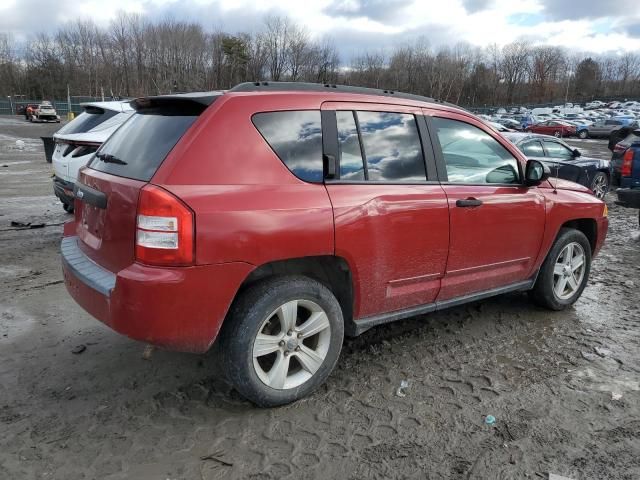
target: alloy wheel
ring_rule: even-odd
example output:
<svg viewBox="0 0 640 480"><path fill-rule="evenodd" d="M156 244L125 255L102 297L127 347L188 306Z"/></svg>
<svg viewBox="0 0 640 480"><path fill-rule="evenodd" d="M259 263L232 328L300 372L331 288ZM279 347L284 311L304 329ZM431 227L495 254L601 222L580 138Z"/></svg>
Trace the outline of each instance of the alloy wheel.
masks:
<svg viewBox="0 0 640 480"><path fill-rule="evenodd" d="M597 198L604 199L608 191L609 187L608 181L606 175L598 175L594 180L592 187L592 190Z"/></svg>
<svg viewBox="0 0 640 480"><path fill-rule="evenodd" d="M255 372L262 382L269 387L280 390L298 387L310 379L320 368L324 362L330 346L331 336L331 325L326 312L317 304L309 300L298 299L286 302L270 314L263 322L254 341L253 350L253 364Z"/></svg>
<svg viewBox="0 0 640 480"><path fill-rule="evenodd" d="M571 242L562 249L558 257L554 266L553 279L553 289L554 293L558 299L563 300L569 299L579 290L584 278L585 272L585 253L582 245L576 242Z"/></svg>

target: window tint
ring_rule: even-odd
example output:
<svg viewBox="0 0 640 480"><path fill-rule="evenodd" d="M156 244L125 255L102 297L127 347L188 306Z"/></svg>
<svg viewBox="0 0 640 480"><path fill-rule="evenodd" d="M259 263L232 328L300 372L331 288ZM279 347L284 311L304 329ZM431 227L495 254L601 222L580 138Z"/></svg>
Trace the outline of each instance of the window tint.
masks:
<svg viewBox="0 0 640 480"><path fill-rule="evenodd" d="M281 111L254 114L252 118L253 123L274 151L294 175L303 180L311 182L323 182L323 176L321 116L320 111Z"/></svg>
<svg viewBox="0 0 640 480"><path fill-rule="evenodd" d="M622 123L622 122L615 120L606 120L605 123L605 125L621 125Z"/></svg>
<svg viewBox="0 0 640 480"><path fill-rule="evenodd" d="M367 167L368 179L374 181L413 182L426 182L426 169L416 122L414 116L410 114L405 114L384 112L356 111L359 124Z"/></svg>
<svg viewBox="0 0 640 480"><path fill-rule="evenodd" d="M519 183L519 177L518 162L500 143L487 133L476 127L459 121L434 117L433 122L441 148L447 171L448 181L452 183L481 184L514 184Z"/></svg>
<svg viewBox="0 0 640 480"><path fill-rule="evenodd" d="M337 111L336 113L340 159L340 178L344 180L365 180L363 161L354 115L352 111Z"/></svg>
<svg viewBox="0 0 640 480"><path fill-rule="evenodd" d="M544 157L544 151L540 142L536 141L531 141L533 142L528 142L524 144L519 147L522 152L527 156L532 157Z"/></svg>
<svg viewBox="0 0 640 480"><path fill-rule="evenodd" d="M168 115L155 111L151 113L135 113L105 142L91 162L90 168L119 176L146 181L150 180L173 147L193 123L197 119L197 115ZM106 155L114 157L111 161L103 161L96 157L99 155Z"/></svg>
<svg viewBox="0 0 640 480"><path fill-rule="evenodd" d="M554 158L565 159L569 159L573 158L573 154L571 150L563 145L557 142L549 141L545 141L544 144L547 151L547 156Z"/></svg>

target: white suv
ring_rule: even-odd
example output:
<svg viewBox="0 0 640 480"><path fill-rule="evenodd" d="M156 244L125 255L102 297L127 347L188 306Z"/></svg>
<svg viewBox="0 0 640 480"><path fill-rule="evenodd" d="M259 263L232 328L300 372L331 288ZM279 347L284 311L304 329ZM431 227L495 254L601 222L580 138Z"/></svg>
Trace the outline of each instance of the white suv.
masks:
<svg viewBox="0 0 640 480"><path fill-rule="evenodd" d="M65 211L72 212L74 204L74 187L79 169L88 162L96 151L111 135L121 125L129 118L133 111L128 101L112 101L108 102L94 102L82 104L85 111L54 134L55 146L52 161L54 172L53 180L55 193L62 203Z"/></svg>

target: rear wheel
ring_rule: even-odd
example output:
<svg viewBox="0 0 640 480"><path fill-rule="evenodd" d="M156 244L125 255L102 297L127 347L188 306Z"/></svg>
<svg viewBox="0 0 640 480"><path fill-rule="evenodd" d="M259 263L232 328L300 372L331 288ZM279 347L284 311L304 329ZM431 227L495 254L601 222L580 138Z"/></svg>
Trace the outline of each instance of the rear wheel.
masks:
<svg viewBox="0 0 640 480"><path fill-rule="evenodd" d="M596 197L600 199L604 199L609 190L609 180L607 175L603 172L597 172L593 179L590 187Z"/></svg>
<svg viewBox="0 0 640 480"><path fill-rule="evenodd" d="M567 228L563 228L557 238L542 266L531 294L534 301L540 305L553 310L561 310L565 309L577 301L586 286L590 270L591 258L591 249L588 239L581 231Z"/></svg>
<svg viewBox="0 0 640 480"><path fill-rule="evenodd" d="M74 211L74 206L71 204L67 204L69 203L62 202L63 204L63 209L68 213L73 213Z"/></svg>
<svg viewBox="0 0 640 480"><path fill-rule="evenodd" d="M555 130L554 135L556 138L560 138L561 137L561 133L560 131L556 131Z"/></svg>
<svg viewBox="0 0 640 480"><path fill-rule="evenodd" d="M275 406L289 403L307 395L324 383L336 364L341 350L344 333L343 317L339 303L329 289L317 281L301 276L289 276L264 280L246 290L235 302L225 323L221 337L221 350L228 379L243 396L261 406Z"/></svg>
<svg viewBox="0 0 640 480"><path fill-rule="evenodd" d="M578 136L580 139L584 139L588 138L588 131L586 130L582 130L578 132Z"/></svg>

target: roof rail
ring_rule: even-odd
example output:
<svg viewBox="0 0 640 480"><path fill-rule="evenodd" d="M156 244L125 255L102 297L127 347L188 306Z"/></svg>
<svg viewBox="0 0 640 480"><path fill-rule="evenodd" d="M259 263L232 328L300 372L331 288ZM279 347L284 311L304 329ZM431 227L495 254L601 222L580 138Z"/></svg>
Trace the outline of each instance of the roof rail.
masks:
<svg viewBox="0 0 640 480"><path fill-rule="evenodd" d="M430 103L438 103L455 106L429 97L383 89L368 88L344 85L326 84L298 82L286 82L261 81L257 82L247 82L241 83L230 89L229 92L247 92L290 91L327 92L356 94L392 97Z"/></svg>

